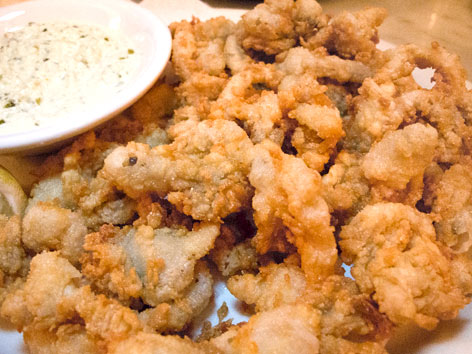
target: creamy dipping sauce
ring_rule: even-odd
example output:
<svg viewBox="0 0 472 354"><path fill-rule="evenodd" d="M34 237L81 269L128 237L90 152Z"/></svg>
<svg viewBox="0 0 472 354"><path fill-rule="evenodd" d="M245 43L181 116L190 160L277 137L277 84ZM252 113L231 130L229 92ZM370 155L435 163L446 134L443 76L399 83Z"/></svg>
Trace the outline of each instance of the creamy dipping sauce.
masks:
<svg viewBox="0 0 472 354"><path fill-rule="evenodd" d="M128 39L108 28L85 24L57 23L31 23L20 29L5 33L0 40L0 135L20 132L51 125L59 119L66 119L67 114L83 111L92 105L96 105L104 99L121 91L133 76L140 63L140 54Z"/></svg>

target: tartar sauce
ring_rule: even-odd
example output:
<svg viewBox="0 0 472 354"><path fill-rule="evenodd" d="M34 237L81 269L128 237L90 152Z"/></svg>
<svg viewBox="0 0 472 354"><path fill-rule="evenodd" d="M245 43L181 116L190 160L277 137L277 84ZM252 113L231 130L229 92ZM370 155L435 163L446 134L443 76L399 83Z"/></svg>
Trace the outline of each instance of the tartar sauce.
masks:
<svg viewBox="0 0 472 354"><path fill-rule="evenodd" d="M73 112L83 111L91 105L97 104L105 98L121 91L134 74L140 62L139 54L131 42L121 34L108 28L85 24L61 23L30 23L26 26L12 32L6 32L0 40L0 134L15 133L49 125Z"/></svg>

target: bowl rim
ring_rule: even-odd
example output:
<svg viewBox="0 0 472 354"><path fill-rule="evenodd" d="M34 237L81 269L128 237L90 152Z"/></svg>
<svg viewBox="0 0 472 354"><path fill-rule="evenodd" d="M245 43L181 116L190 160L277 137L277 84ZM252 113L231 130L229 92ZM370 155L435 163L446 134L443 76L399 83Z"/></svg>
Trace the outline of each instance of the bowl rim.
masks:
<svg viewBox="0 0 472 354"><path fill-rule="evenodd" d="M139 18L139 22L134 20L132 25L136 27L136 33L145 33L148 40L153 40L157 44L150 46L146 46L146 52L142 53L140 66L137 74L117 95L110 95L105 101L89 107L85 110L68 114L61 122L28 131L9 134L0 134L0 154L44 152L48 146L52 146L85 132L101 124L115 116L133 104L148 91L157 80L165 68L170 58L172 43L171 35L169 29L159 17L147 9L129 0L33 0L3 7L0 7L0 29L1 35L9 28L13 28L13 21L18 21L23 24L31 21L31 16L38 16L38 21L82 22L94 25L104 25L104 22L91 21L87 18L65 18L57 19L68 7L92 10L99 9L106 12L111 18L123 20L125 16L133 16ZM120 23L119 28L125 35L132 36L124 30L124 25ZM53 14L46 14L48 8L54 8Z"/></svg>

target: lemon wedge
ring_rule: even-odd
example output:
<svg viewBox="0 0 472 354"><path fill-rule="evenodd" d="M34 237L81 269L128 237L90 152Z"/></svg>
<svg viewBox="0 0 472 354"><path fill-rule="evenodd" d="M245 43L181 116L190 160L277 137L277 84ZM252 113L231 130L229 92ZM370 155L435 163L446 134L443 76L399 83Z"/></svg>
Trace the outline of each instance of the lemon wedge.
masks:
<svg viewBox="0 0 472 354"><path fill-rule="evenodd" d="M27 197L18 181L4 168L0 165L0 214L4 214L8 216L15 215L22 215L25 209L27 202Z"/></svg>

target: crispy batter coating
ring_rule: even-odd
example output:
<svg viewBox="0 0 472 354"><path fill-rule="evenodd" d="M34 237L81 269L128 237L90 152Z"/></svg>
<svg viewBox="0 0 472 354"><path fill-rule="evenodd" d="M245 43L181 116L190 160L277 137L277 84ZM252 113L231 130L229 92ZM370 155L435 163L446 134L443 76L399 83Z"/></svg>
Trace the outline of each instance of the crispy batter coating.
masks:
<svg viewBox="0 0 472 354"><path fill-rule="evenodd" d="M313 36L308 39L304 45L309 48L316 48L320 46L326 47L328 51L336 53L339 57L349 59L354 59L361 62L366 62L370 61L377 51L375 46L379 41L377 27L381 25L387 15L386 10L381 8L367 8L353 13L343 12L329 20L329 23Z"/></svg>
<svg viewBox="0 0 472 354"><path fill-rule="evenodd" d="M22 246L21 239L21 221L19 216L8 217L0 214L0 307L5 298L9 293L14 291L21 286L27 273L29 266L29 258Z"/></svg>
<svg viewBox="0 0 472 354"><path fill-rule="evenodd" d="M307 284L306 278L299 266L288 264L271 264L265 267L261 267L257 275L250 274L236 275L228 279L227 285L229 290L235 297L244 302L251 305L255 305L256 312L262 311L266 311L282 305L295 303L301 299L306 290Z"/></svg>
<svg viewBox="0 0 472 354"><path fill-rule="evenodd" d="M457 56L449 53L437 43L433 43L430 49L424 49L411 45L400 46L383 53L381 59L377 61L379 66L375 75L370 79L366 79L359 90L360 95L356 96L353 100L350 114L352 118L347 124L345 146L350 151L354 150L365 154L374 142L380 140L387 131L395 130L401 126L416 123L428 123L438 131L438 146L435 157L436 161L444 163L453 163L458 162L466 151L470 151L469 144L472 129L470 125L472 113L470 102L472 95L465 87L466 74ZM414 79L412 75L414 69L432 67L435 71L432 79L436 85L431 89L422 88ZM454 91L454 95L448 94Z"/></svg>
<svg viewBox="0 0 472 354"><path fill-rule="evenodd" d="M58 250L63 257L68 259L72 264L77 264L84 248L82 248L85 236L87 232L86 222L81 214L58 206L50 202L39 202L30 207L22 222L23 231L21 239L25 247L37 253L49 250Z"/></svg>
<svg viewBox="0 0 472 354"><path fill-rule="evenodd" d="M261 312L251 317L248 323L239 328L231 339L227 338L227 342L216 340L210 341L226 353L285 353L293 351L300 353L319 353L319 349L320 345L319 340L319 312L306 305L285 305L269 311Z"/></svg>
<svg viewBox="0 0 472 354"><path fill-rule="evenodd" d="M249 178L255 189L255 194L253 199L254 219L258 231L254 239L254 243L259 253L265 253L271 250L286 251L278 248L280 234L297 247L301 257L302 268L311 280L316 280L333 273L337 255L337 251L333 233L330 223L329 209L321 194L321 178L317 172L309 169L300 159L285 154L271 141L267 140L255 146L255 155Z"/></svg>
<svg viewBox="0 0 472 354"><path fill-rule="evenodd" d="M457 286L452 276L450 260L441 252L441 247L436 241L435 231L431 221L427 216L406 205L391 203L379 203L365 208L347 225L342 228L340 245L345 259L354 264L351 272L363 293L371 294L378 303L380 311L387 314L392 321L398 324L403 324L413 321L422 327L431 329L435 327L440 319L454 318L459 310L466 305L469 301Z"/></svg>
<svg viewBox="0 0 472 354"><path fill-rule="evenodd" d="M438 239L458 253L464 253L468 251L472 245L472 218L472 203L472 166L470 160L466 160L462 162L454 165L444 173L438 184L437 189L434 194L435 199L432 205L432 211L440 216L440 220L435 223Z"/></svg>
<svg viewBox="0 0 472 354"><path fill-rule="evenodd" d="M62 324L54 331L50 331L45 329L37 328L33 325L29 326L25 329L23 334L25 343L30 353L45 354L51 353L64 354L76 353L87 354L94 354L102 352L101 347L96 338L87 333L86 329L81 324Z"/></svg>
<svg viewBox="0 0 472 354"><path fill-rule="evenodd" d="M103 291L112 293L123 301L141 297L145 304L155 306L163 302L178 298L182 293L192 282L197 261L208 253L219 233L218 227L211 224L194 225L193 232L183 228L163 228L154 230L148 226L141 226L136 229L132 228L119 229L108 226L103 226L100 232L87 235L84 249L88 252L81 260L83 273L97 287Z"/></svg>
<svg viewBox="0 0 472 354"><path fill-rule="evenodd" d="M81 277L81 273L64 258L60 257L57 252L44 252L34 257L31 262L29 274L23 287L9 294L5 300L1 308L1 315L7 318L20 330L32 323L39 329L47 329L65 319L68 314L64 314L58 306L59 303L70 296L72 296L77 288L77 282Z"/></svg>
<svg viewBox="0 0 472 354"><path fill-rule="evenodd" d="M214 347L208 343L200 344L194 343L188 337L183 338L176 336L164 336L152 333L140 332L121 341L111 342L107 348L107 353L114 354L126 353L133 354L154 354L158 353L175 354L187 353L192 354L219 354L220 352Z"/></svg>
<svg viewBox="0 0 472 354"><path fill-rule="evenodd" d="M188 121L180 123L172 127L173 144L163 145L151 149L145 145L134 143L116 149L107 157L100 175L132 198L136 198L148 192L154 192L166 198L182 212L198 220L216 221L248 205L252 192L246 177L250 167L252 144L245 132L234 123L226 120L216 120L200 122Z"/></svg>
<svg viewBox="0 0 472 354"><path fill-rule="evenodd" d="M348 82L361 83L367 78L373 75L372 69L360 62L342 59L334 55L329 55L326 51L321 48L311 51L306 48L300 47L291 48L284 56L278 57L277 68L287 74L298 75L307 72L316 77L328 77L342 83Z"/></svg>
<svg viewBox="0 0 472 354"><path fill-rule="evenodd" d="M267 311L286 304L306 303L320 311L321 316L320 321L321 332L323 336L322 345L325 337L334 337L339 340L348 337L355 341L367 343L371 341L384 342L391 332L391 325L389 320L379 313L368 297L360 293L353 280L337 275L330 276L321 284L312 284L307 281L305 275L297 265L289 264L272 264L266 267L262 267L257 275L248 274L231 277L228 282L228 288L237 298L248 304L254 304L256 311Z"/></svg>

